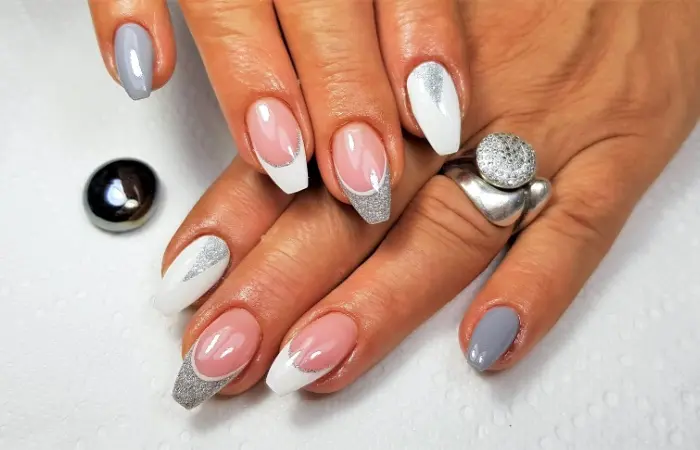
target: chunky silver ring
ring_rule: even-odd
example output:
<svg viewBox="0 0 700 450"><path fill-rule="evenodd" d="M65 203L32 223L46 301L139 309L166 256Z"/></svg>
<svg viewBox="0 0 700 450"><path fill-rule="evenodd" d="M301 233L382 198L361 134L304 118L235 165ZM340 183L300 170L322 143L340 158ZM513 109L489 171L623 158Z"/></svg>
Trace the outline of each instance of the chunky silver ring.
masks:
<svg viewBox="0 0 700 450"><path fill-rule="evenodd" d="M489 222L500 227L514 226L514 230L518 231L529 225L544 208L551 196L552 191L551 184L547 179L535 177L536 169L536 157L534 149L525 141L514 134L506 133L492 133L482 139L475 150L466 152L463 156L446 164L442 172L456 182L470 200Z"/></svg>

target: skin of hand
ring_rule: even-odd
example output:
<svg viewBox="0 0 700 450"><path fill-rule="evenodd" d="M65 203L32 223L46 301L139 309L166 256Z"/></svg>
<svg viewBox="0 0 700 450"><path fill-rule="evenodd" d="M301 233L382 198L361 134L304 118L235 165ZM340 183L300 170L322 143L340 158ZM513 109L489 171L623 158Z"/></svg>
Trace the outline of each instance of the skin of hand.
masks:
<svg viewBox="0 0 700 450"><path fill-rule="evenodd" d="M700 4L694 1L656 2L613 2L589 0L576 2L553 1L500 3L490 2L460 2L467 38L471 76L471 99L466 122L469 148L489 132L506 131L520 135L536 148L539 174L553 181L554 196L546 210L518 236L502 263L466 311L458 336L469 361L478 370L503 370L520 361L557 321L608 250L638 200L669 161L698 120L700 109L700 55L694 50L700 39ZM188 366L206 362L211 355L197 351L199 341L237 328L234 322L226 325L227 313L243 310L258 325L246 328L249 347L218 385L207 385L206 395L242 393L260 380L281 348L267 381L275 390L283 393L300 388L324 394L344 388L373 366L414 329L470 283L506 243L512 231L489 224L450 179L435 175L444 160L421 145L408 141L403 179L397 186L390 221L370 227L316 185L294 198L273 195L271 183L236 160L207 192L176 233L164 256L165 279L197 237L216 235L230 248L230 262L217 285L203 296L183 338L184 365L175 387L178 402L194 389ZM495 309L504 312L513 335L499 346L483 340L494 333L479 331L479 325L492 326ZM474 339L491 353L488 366L472 356ZM323 364L314 366L314 353ZM205 399L190 399L189 406Z"/></svg>
<svg viewBox="0 0 700 450"><path fill-rule="evenodd" d="M262 173L267 173L280 189L290 195L307 188L309 182L307 162L313 155L326 188L339 200L353 205L369 224L389 220L393 187L401 181L404 163L403 131L428 139L437 153L445 156L457 152L463 138L462 123L468 103L468 71L465 41L457 3L453 0L230 0L179 0L180 5L242 159ZM167 81L175 67L175 50L166 0L89 0L98 42L107 69L134 101L143 99Z"/></svg>

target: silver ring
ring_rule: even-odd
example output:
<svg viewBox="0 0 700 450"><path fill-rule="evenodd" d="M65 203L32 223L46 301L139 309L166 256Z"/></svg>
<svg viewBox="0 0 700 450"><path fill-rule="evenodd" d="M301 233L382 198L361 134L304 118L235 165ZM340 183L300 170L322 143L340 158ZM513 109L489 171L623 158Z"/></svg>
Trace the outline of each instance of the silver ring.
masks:
<svg viewBox="0 0 700 450"><path fill-rule="evenodd" d="M519 231L531 223L544 208L552 194L551 184L547 179L535 177L536 169L536 157L534 149L526 142L514 134L506 133L492 133L482 139L474 151L470 151L458 159L449 162L443 169L444 174L454 180L470 200L489 222L500 227L514 226L514 231Z"/></svg>

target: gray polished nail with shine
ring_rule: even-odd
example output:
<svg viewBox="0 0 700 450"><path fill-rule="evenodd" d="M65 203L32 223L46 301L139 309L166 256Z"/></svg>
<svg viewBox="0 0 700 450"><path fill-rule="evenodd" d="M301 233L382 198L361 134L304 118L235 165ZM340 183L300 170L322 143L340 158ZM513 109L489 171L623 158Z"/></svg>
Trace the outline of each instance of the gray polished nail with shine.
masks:
<svg viewBox="0 0 700 450"><path fill-rule="evenodd" d="M121 84L129 96L135 101L149 97L152 87L154 50L151 38L147 30L137 24L129 23L121 26L115 34L114 51L117 70Z"/></svg>
<svg viewBox="0 0 700 450"><path fill-rule="evenodd" d="M518 314L512 309L508 307L494 307L486 312L477 325L471 337L466 357L470 365L479 371L483 371L487 369L503 355L512 344L519 331L520 325Z"/></svg>

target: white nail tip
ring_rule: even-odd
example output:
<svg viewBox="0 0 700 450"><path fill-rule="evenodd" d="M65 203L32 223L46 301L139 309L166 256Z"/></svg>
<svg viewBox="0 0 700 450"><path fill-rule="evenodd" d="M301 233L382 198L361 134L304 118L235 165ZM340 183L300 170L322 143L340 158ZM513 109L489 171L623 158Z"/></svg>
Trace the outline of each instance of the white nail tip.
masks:
<svg viewBox="0 0 700 450"><path fill-rule="evenodd" d="M294 194L307 188L309 183L308 176L308 170L305 151L305 147L300 135L299 137L297 153L291 163L281 166L273 165L269 163L256 151L255 152L262 167L281 190L288 194Z"/></svg>
<svg viewBox="0 0 700 450"><path fill-rule="evenodd" d="M278 395L283 396L298 390L322 377L328 373L332 368L325 369L318 371L303 371L299 369L294 365L294 361L298 354L290 355L291 340L277 356L270 369L266 379L266 383L270 389Z"/></svg>
<svg viewBox="0 0 700 450"><path fill-rule="evenodd" d="M204 236L195 240L180 253L167 270L163 278L158 292L155 296L153 302L154 307L166 315L174 314L186 308L195 302L218 282L223 275L229 263L230 252L224 240L215 236Z"/></svg>
<svg viewBox="0 0 700 450"><path fill-rule="evenodd" d="M455 85L448 71L439 63L431 61L419 64L409 75L407 81L407 90L412 112L429 143L439 155L448 155L457 152L460 144L461 126L461 118L459 100Z"/></svg>

